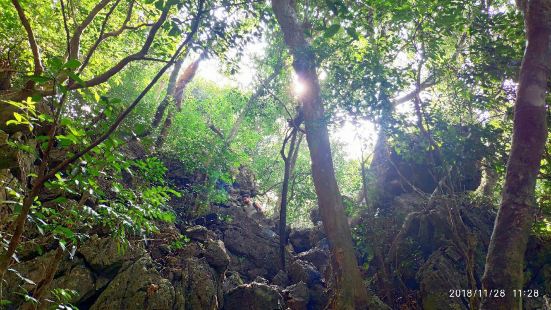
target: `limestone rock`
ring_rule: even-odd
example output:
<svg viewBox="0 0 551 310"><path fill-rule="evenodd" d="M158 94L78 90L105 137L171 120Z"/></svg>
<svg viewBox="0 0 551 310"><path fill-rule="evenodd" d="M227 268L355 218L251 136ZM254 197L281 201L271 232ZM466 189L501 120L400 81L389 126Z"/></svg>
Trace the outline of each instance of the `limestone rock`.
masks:
<svg viewBox="0 0 551 310"><path fill-rule="evenodd" d="M290 282L294 284L301 282L301 281L305 283L309 286L313 286L314 284L321 283L321 275L319 271L315 267L315 266L308 262L300 260L295 260L289 267L289 274Z"/></svg>
<svg viewBox="0 0 551 310"><path fill-rule="evenodd" d="M155 270L152 262L149 257L143 257L115 277L101 294L91 308L91 310L108 309L170 309L174 306L175 295L174 288L168 280L161 277L159 273Z"/></svg>
<svg viewBox="0 0 551 310"><path fill-rule="evenodd" d="M309 250L298 255L297 256L299 259L312 263L318 270L322 271L329 263L329 252L320 248L321 247L316 247L314 248Z"/></svg>
<svg viewBox="0 0 551 310"><path fill-rule="evenodd" d="M217 309L221 306L222 292L222 277L214 270L210 267L205 258L194 258L185 259L180 282L175 284L177 295L181 295L185 296L185 307L175 307L179 309L197 309L206 310Z"/></svg>
<svg viewBox="0 0 551 310"><path fill-rule="evenodd" d="M135 245L129 245L123 252L116 240L109 238L100 238L96 236L92 236L88 241L79 248L77 250L92 269L103 274L116 273L122 266L124 262L130 261L134 261L147 254L142 247Z"/></svg>
<svg viewBox="0 0 551 310"><path fill-rule="evenodd" d="M192 240L197 241L203 242L207 240L208 239L212 239L212 235L210 234L208 229L205 227L200 225L196 225L186 229L185 234L187 236Z"/></svg>
<svg viewBox="0 0 551 310"><path fill-rule="evenodd" d="M223 282L223 292L226 293L230 291L232 289L240 285L244 284L242 279L238 272L231 271L227 271Z"/></svg>
<svg viewBox="0 0 551 310"><path fill-rule="evenodd" d="M208 240L205 247L204 255L208 263L216 269L216 270L223 271L226 269L230 262L230 258L227 252L223 242L220 240L212 241L214 240Z"/></svg>
<svg viewBox="0 0 551 310"><path fill-rule="evenodd" d="M285 287L287 286L289 282L289 278L287 273L281 270L280 270L272 280L272 282L273 284L281 287Z"/></svg>
<svg viewBox="0 0 551 310"><path fill-rule="evenodd" d="M300 230L292 230L290 234L289 235L289 241L292 245L295 252L298 253L304 252L312 248L314 246L313 245L310 238L310 230L308 229L302 229Z"/></svg>
<svg viewBox="0 0 551 310"><path fill-rule="evenodd" d="M253 283L241 285L229 291L224 297L224 310L240 310L244 309L259 310L272 310L285 309L284 302L282 295L278 292L277 287L259 283L251 282Z"/></svg>
<svg viewBox="0 0 551 310"><path fill-rule="evenodd" d="M432 254L431 256L418 272L417 277L420 284L420 298L424 309L468 309L469 300L465 297L453 298L449 298L449 290L460 288L468 288L467 277L465 270L465 263L462 256L455 247L449 246L441 249ZM457 268L461 266L464 268Z"/></svg>
<svg viewBox="0 0 551 310"><path fill-rule="evenodd" d="M279 271L279 244L277 235L266 234L266 228L252 218L248 217L241 208L229 208L225 209L220 209L221 214L232 217L232 222L226 222L222 223L216 228L218 233L222 236L224 244L230 255L231 261L229 269L239 272L242 276L246 277L249 281L259 276L270 279Z"/></svg>
<svg viewBox="0 0 551 310"><path fill-rule="evenodd" d="M308 305L310 297L309 290L307 286L304 282L301 281L296 284L290 286L285 289L283 293L286 299L286 303L288 308L292 310L304 310L308 309Z"/></svg>
<svg viewBox="0 0 551 310"><path fill-rule="evenodd" d="M75 266L61 276L53 280L51 286L53 288L60 288L72 290L76 291L78 293L70 301L71 303L76 304L81 301L86 299L91 296L96 292L96 282L95 277L93 273L90 269L86 268L84 264L76 264Z"/></svg>

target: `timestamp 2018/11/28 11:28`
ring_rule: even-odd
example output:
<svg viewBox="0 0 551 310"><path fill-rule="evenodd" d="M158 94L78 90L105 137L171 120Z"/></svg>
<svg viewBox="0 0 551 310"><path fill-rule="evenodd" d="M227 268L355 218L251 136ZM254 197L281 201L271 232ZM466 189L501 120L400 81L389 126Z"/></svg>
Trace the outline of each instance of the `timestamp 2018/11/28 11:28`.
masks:
<svg viewBox="0 0 551 310"><path fill-rule="evenodd" d="M539 290L535 289L528 289L524 290L520 289L509 292L503 289L489 289L491 290L483 289L450 289L449 292L449 298L457 298L466 297L468 298L473 297L496 298L502 298L506 297L508 293L513 295L514 298L522 297L527 298L535 298L540 297Z"/></svg>

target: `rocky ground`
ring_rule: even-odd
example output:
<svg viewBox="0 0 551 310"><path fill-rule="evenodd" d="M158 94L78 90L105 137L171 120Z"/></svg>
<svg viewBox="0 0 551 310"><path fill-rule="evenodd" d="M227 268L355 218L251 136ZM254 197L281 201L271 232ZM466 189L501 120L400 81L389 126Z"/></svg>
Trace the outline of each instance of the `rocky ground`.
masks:
<svg viewBox="0 0 551 310"><path fill-rule="evenodd" d="M103 235L95 235L77 249L72 256L62 260L51 287L75 290L78 294L70 297L70 303L81 309L194 309L324 309L330 295L330 273L328 244L320 224L314 215L313 219L318 225L311 228L291 231L286 254L287 271L282 271L279 265L277 230L274 223L256 211L245 198L252 194L250 187L230 188L230 199L227 203L210 207L210 213L201 217L179 218L175 224L162 224L159 233L146 240L134 240L124 251L113 238ZM489 241L495 213L489 204L475 203L468 199L437 199L429 203L423 198L409 193L395 198L388 215L366 215L353 222L355 235L361 235L370 248L358 243L358 254L369 288L387 305L381 304L381 309L469 309L476 300L469 298L449 298L449 290L480 287L486 249ZM33 288L28 280L38 282L53 255L53 251L40 256L20 254L24 260L13 268L18 272L9 272L2 287L4 298L22 301L20 291ZM527 287L540 290L540 297L551 291L551 249L548 241L533 239L527 254ZM524 309L545 309L546 298L526 300Z"/></svg>

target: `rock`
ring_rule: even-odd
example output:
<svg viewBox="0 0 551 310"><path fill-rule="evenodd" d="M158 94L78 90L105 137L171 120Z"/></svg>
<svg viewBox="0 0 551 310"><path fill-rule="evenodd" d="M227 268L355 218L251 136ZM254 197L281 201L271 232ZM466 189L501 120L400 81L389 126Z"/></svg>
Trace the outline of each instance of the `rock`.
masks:
<svg viewBox="0 0 551 310"><path fill-rule="evenodd" d="M198 225L186 229L185 234L187 236L192 240L197 241L203 242L207 240L208 239L213 239L209 233L209 231L206 227Z"/></svg>
<svg viewBox="0 0 551 310"><path fill-rule="evenodd" d="M235 177L235 181L232 185L234 189L238 190L241 196L248 196L253 197L257 195L258 191L254 174L252 172L250 169L244 166L240 166L238 171Z"/></svg>
<svg viewBox="0 0 551 310"><path fill-rule="evenodd" d="M290 234L289 235L289 241L292 245L294 250L296 253L300 253L308 250L312 248L313 246L310 239L310 230L308 229L302 229L300 230L292 230Z"/></svg>
<svg viewBox="0 0 551 310"><path fill-rule="evenodd" d="M223 290L224 294L228 292L232 289L238 286L243 284L243 281L240 276L239 273L232 271L227 271L223 282Z"/></svg>
<svg viewBox="0 0 551 310"><path fill-rule="evenodd" d="M187 258L192 257L196 257L200 256L204 253L204 249L201 245L200 243L194 242L183 247L180 251L181 256Z"/></svg>
<svg viewBox="0 0 551 310"><path fill-rule="evenodd" d="M204 258L199 259L194 257L184 260L185 267L182 273L181 281L176 286L176 293L185 296L185 307L174 307L178 309L202 309L206 310L217 309L220 307L223 294L222 289L222 275L213 270Z"/></svg>
<svg viewBox="0 0 551 310"><path fill-rule="evenodd" d="M294 251L297 253L301 253L309 250L314 247L319 241L325 237L321 224L315 227L304 229L292 230L289 235L289 241L293 247Z"/></svg>
<svg viewBox="0 0 551 310"><path fill-rule="evenodd" d="M310 299L309 304L309 309L326 309L326 307L329 301L329 297L327 292L325 288L320 284L317 284L312 287L310 287L309 292ZM375 309L381 309L379 308L372 308Z"/></svg>
<svg viewBox="0 0 551 310"><path fill-rule="evenodd" d="M310 219L314 225L318 225L322 221L320 212L318 207L315 207L311 209L309 216Z"/></svg>
<svg viewBox="0 0 551 310"><path fill-rule="evenodd" d="M319 271L315 267L315 266L308 262L300 260L295 260L289 267L289 273L290 283L295 284L301 281L307 284L309 287L315 285L313 284L321 283L321 275Z"/></svg>
<svg viewBox="0 0 551 310"><path fill-rule="evenodd" d="M310 297L309 289L306 284L302 281L298 283L290 286L285 289L283 293L286 299L286 306L292 310L307 310Z"/></svg>
<svg viewBox="0 0 551 310"><path fill-rule="evenodd" d="M287 274L287 273L282 270L280 270L272 280L272 282L273 284L281 287L285 287L287 286L289 282L289 278Z"/></svg>
<svg viewBox="0 0 551 310"><path fill-rule="evenodd" d="M325 267L329 264L329 252L318 247L314 248L309 250L298 255L297 256L298 259L306 261L312 263L316 268L322 272Z"/></svg>
<svg viewBox="0 0 551 310"><path fill-rule="evenodd" d="M205 248L204 255L208 263L212 266L217 270L222 272L226 269L230 262L230 258L227 252L223 242L220 240L212 241L214 240L207 240Z"/></svg>
<svg viewBox="0 0 551 310"><path fill-rule="evenodd" d="M172 309L174 304L175 296L174 288L168 280L161 277L155 269L150 257L143 257L134 263L125 270L117 275L100 295L90 309L92 310L101 309Z"/></svg>
<svg viewBox="0 0 551 310"><path fill-rule="evenodd" d="M266 229L256 221L248 217L242 208L232 208L220 209L220 213L233 219L231 222L222 222L216 229L217 233L222 236L224 244L230 255L231 261L229 268L230 269L238 272L250 281L259 276L269 279L273 278L279 270L279 243L277 235L271 235L266 233Z"/></svg>
<svg viewBox="0 0 551 310"><path fill-rule="evenodd" d="M79 303L80 301L85 300L96 293L97 285L102 283L97 283L95 276L90 269L88 269L82 264L77 264L67 272L61 276L53 280L51 286L53 288L61 288L66 289L73 290L77 292L69 301L70 303L75 304Z"/></svg>
<svg viewBox="0 0 551 310"><path fill-rule="evenodd" d="M430 257L417 273L417 278L420 284L419 294L424 309L468 309L469 300L465 297L449 298L449 291L458 288L468 288L467 275L465 272L465 263L461 255L455 247L454 246L444 247L432 254ZM458 266L463 266L463 268L458 268Z"/></svg>
<svg viewBox="0 0 551 310"><path fill-rule="evenodd" d="M254 279L254 281L252 282L263 284L269 284L269 281L266 279L262 277L258 276Z"/></svg>
<svg viewBox="0 0 551 310"><path fill-rule="evenodd" d="M18 305L23 302L22 295L23 294L34 289L37 283L43 279L44 271L50 263L56 251L50 251L45 254L34 258L30 260L19 263L11 267L4 275L2 280L2 290L3 294L2 299L10 300L14 305ZM68 272L74 265L80 263L77 261L72 261L64 260L59 264L58 273L62 274Z"/></svg>
<svg viewBox="0 0 551 310"><path fill-rule="evenodd" d="M224 310L261 309L271 310L282 309L286 309L282 295L278 292L277 287L253 282L253 283L241 285L229 291L224 297Z"/></svg>
<svg viewBox="0 0 551 310"><path fill-rule="evenodd" d="M8 134L1 130L0 131L0 169L7 169L14 168L18 167L18 163L17 159L18 151L17 149L7 144L9 136Z"/></svg>
<svg viewBox="0 0 551 310"><path fill-rule="evenodd" d="M89 266L91 266L94 271L103 274L115 274L122 266L125 261L134 261L146 254L145 250L139 246L131 245L122 251L120 246L116 240L108 238L100 238L96 236L92 236L89 240L76 250L84 259Z"/></svg>

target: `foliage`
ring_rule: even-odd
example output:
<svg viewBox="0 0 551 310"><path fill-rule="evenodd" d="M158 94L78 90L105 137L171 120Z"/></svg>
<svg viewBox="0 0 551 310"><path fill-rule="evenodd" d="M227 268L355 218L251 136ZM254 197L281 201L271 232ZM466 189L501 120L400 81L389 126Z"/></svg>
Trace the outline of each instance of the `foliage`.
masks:
<svg viewBox="0 0 551 310"><path fill-rule="evenodd" d="M14 6L8 1L0 1L0 83L0 87L1 133L8 135L7 146L16 151L18 166L9 168L16 182L2 180L8 196L1 204L6 216L0 220L0 229L10 226L24 211L25 200L41 177L107 134L105 139L46 180L37 195L33 196L24 239L38 242L37 252L53 239L70 254L93 232L112 233L123 243L156 232L158 222L174 222L177 216L170 204L173 200L192 217L210 212L211 205L226 203L228 194L223 185L232 185L238 167L247 166L256 174L260 197L270 216L276 214L284 168L279 152L289 123L297 111L296 79L291 70L292 59L284 51L282 38L265 3L257 1L153 1L149 0L111 1L92 16L98 1L20 1L29 20L40 51L43 70L37 73L30 41ZM466 164L478 165L483 160L500 178L494 193L498 198L509 151L517 78L525 42L522 14L508 1L380 1L362 2L329 0L320 2L297 1L296 6L318 64L327 124L336 132L347 121L374 124L379 133L384 133L390 148L405 160L426 165L439 180L453 169L459 180ZM177 59L188 61L200 53L217 62L227 77L239 71L244 57L257 39L263 44L264 54L252 60L255 78L250 90L211 81L199 75L186 87L181 111L171 101L165 114L174 114L166 143L158 150L154 142L161 131L150 123L167 91L168 77L164 75L144 94L154 75L169 64L172 55L189 34L189 41ZM317 205L308 146L304 136L289 186L288 223L294 227L310 226L309 214ZM356 200L363 189L360 160L347 153L348 146L333 137L332 152L336 176L349 218L357 217L366 212L366 205ZM548 145L535 192L539 210L533 230L536 235L551 235L551 149ZM373 242L363 235L373 232L358 226L353 234L366 263L373 258ZM89 15L92 21L80 33L77 56L70 52L71 41ZM53 292L58 304L65 304L72 293L62 290ZM176 168L183 172L182 180L169 180L167 173ZM116 125L135 97L140 103ZM184 235L170 245L176 250L189 241ZM3 249L8 247L10 232L0 231ZM112 70L112 74L96 84L90 82ZM147 40L156 22L161 22L155 35ZM237 124L237 134L231 142L228 137ZM364 140L362 150L372 151ZM199 14L197 30L192 23ZM261 82L274 73L274 80ZM118 68L129 56L131 60Z"/></svg>

